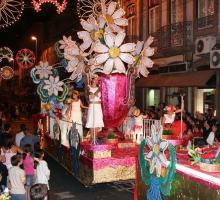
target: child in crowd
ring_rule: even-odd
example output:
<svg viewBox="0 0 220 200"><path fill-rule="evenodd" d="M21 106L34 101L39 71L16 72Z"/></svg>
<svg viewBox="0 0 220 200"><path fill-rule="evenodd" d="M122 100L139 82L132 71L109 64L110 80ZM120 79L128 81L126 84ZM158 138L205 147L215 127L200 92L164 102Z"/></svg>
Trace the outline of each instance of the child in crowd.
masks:
<svg viewBox="0 0 220 200"><path fill-rule="evenodd" d="M12 166L9 170L9 176L11 184L11 191L10 189L11 200L25 200L25 190L24 185L26 182L26 175L24 170L20 168L23 162L22 156L20 155L15 155L11 157L11 162Z"/></svg>
<svg viewBox="0 0 220 200"><path fill-rule="evenodd" d="M35 160L31 157L32 151L33 153L32 146L30 144L26 144L24 147L24 151L25 153L23 155L23 165L26 175L26 184L25 188L26 192L26 200L30 200L30 188L35 182L35 176L34 163L33 165L34 161Z"/></svg>
<svg viewBox="0 0 220 200"><path fill-rule="evenodd" d="M36 183L40 183L48 185L47 186L49 191L49 184L48 182L50 178L50 171L48 167L47 162L43 160L44 156L44 153L42 149L40 149L35 152L35 160L38 162L35 162L36 176Z"/></svg>

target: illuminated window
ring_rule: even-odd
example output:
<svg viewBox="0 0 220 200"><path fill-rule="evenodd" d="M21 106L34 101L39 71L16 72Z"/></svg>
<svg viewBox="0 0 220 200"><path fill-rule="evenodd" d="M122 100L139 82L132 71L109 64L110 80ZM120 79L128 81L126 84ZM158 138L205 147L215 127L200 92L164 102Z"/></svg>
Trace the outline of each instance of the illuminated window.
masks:
<svg viewBox="0 0 220 200"><path fill-rule="evenodd" d="M172 0L171 3L171 24L173 23L182 22L183 20L183 0Z"/></svg>
<svg viewBox="0 0 220 200"><path fill-rule="evenodd" d="M156 32L159 28L159 6L155 6L152 8L150 8L149 13L149 33L151 33Z"/></svg>
<svg viewBox="0 0 220 200"><path fill-rule="evenodd" d="M198 0L198 18L207 17L205 16L213 15L214 13L214 0Z"/></svg>

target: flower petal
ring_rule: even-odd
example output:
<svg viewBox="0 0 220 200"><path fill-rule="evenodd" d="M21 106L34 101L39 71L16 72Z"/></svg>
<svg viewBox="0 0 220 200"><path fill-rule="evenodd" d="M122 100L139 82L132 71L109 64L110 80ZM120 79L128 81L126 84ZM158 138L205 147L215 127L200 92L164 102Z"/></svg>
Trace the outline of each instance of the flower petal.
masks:
<svg viewBox="0 0 220 200"><path fill-rule="evenodd" d="M99 55L98 54L95 58L95 65L97 65L101 64L106 61L109 57L109 54L107 53Z"/></svg>
<svg viewBox="0 0 220 200"><path fill-rule="evenodd" d="M130 52L135 50L135 44L131 43L128 43L121 45L120 49L119 47L120 51L121 52Z"/></svg>
<svg viewBox="0 0 220 200"><path fill-rule="evenodd" d="M54 80L55 83L57 84L59 81L59 76L56 76Z"/></svg>
<svg viewBox="0 0 220 200"><path fill-rule="evenodd" d="M161 162L165 167L167 162L165 155L163 153L159 153L159 155L158 156Z"/></svg>
<svg viewBox="0 0 220 200"><path fill-rule="evenodd" d="M146 57L142 57L142 59L143 63L147 66L146 67L150 68L153 67L154 62L150 59Z"/></svg>
<svg viewBox="0 0 220 200"><path fill-rule="evenodd" d="M54 88L51 87L48 91L48 94L49 96L52 95Z"/></svg>
<svg viewBox="0 0 220 200"><path fill-rule="evenodd" d="M67 53L69 55L76 55L74 56L80 55L80 53L78 47L77 48L67 47L69 48L65 49L65 53Z"/></svg>
<svg viewBox="0 0 220 200"><path fill-rule="evenodd" d="M168 144L168 141L164 140L162 140L159 145L160 151L164 151L166 148Z"/></svg>
<svg viewBox="0 0 220 200"><path fill-rule="evenodd" d="M54 83L54 78L55 77L51 76L50 75L49 80L51 83L51 84Z"/></svg>
<svg viewBox="0 0 220 200"><path fill-rule="evenodd" d="M154 55L154 49L153 49L149 47L147 49L146 47L143 51L143 55L147 57Z"/></svg>
<svg viewBox="0 0 220 200"><path fill-rule="evenodd" d="M44 80L44 82L46 85L50 85L52 83L48 80Z"/></svg>
<svg viewBox="0 0 220 200"><path fill-rule="evenodd" d="M139 72L145 77L147 77L149 73L149 72L146 67L143 63L141 63L136 66L137 67Z"/></svg>
<svg viewBox="0 0 220 200"><path fill-rule="evenodd" d="M118 47L121 45L124 40L124 39L126 35L124 32L120 32L116 35L115 40L115 46Z"/></svg>
<svg viewBox="0 0 220 200"><path fill-rule="evenodd" d="M127 63L130 64L132 64L135 60L133 56L127 53L120 53L119 56L121 59L122 60Z"/></svg>
<svg viewBox="0 0 220 200"><path fill-rule="evenodd" d="M99 53L107 53L109 50L109 48L104 45L100 43L97 43L95 46L95 51Z"/></svg>
<svg viewBox="0 0 220 200"><path fill-rule="evenodd" d="M60 86L61 86L65 83L61 81L60 81L55 85Z"/></svg>
<svg viewBox="0 0 220 200"><path fill-rule="evenodd" d="M58 91L63 91L63 88L61 87L56 87Z"/></svg>
<svg viewBox="0 0 220 200"><path fill-rule="evenodd" d="M149 169L150 173L153 173L155 166L156 168L157 157L155 156L151 159L150 168Z"/></svg>
<svg viewBox="0 0 220 200"><path fill-rule="evenodd" d="M105 24L106 24L106 19L104 17L100 17L99 22L99 28L102 29L103 29Z"/></svg>
<svg viewBox="0 0 220 200"><path fill-rule="evenodd" d="M144 45L144 48L147 48L153 41L154 37L152 37L150 36L147 40Z"/></svg>
<svg viewBox="0 0 220 200"><path fill-rule="evenodd" d="M45 71L43 74L44 79L45 78L49 78L47 77L49 76L47 72Z"/></svg>
<svg viewBox="0 0 220 200"><path fill-rule="evenodd" d="M108 7L107 11L107 15L110 15L111 16L114 12L117 5L117 3L115 2L111 2Z"/></svg>
<svg viewBox="0 0 220 200"><path fill-rule="evenodd" d="M54 95L58 96L58 92L57 88L53 88L53 91Z"/></svg>
<svg viewBox="0 0 220 200"><path fill-rule="evenodd" d="M144 41L138 41L137 43L135 53L136 51L136 55L139 55L140 54L143 47Z"/></svg>
<svg viewBox="0 0 220 200"><path fill-rule="evenodd" d="M159 159L157 157L156 164L156 171L157 177L160 177L161 173L161 163Z"/></svg>
<svg viewBox="0 0 220 200"><path fill-rule="evenodd" d="M122 29L118 26L115 24L110 24L110 28L115 31L118 32L120 32L124 30Z"/></svg>
<svg viewBox="0 0 220 200"><path fill-rule="evenodd" d="M81 20L80 22L83 28L84 29L88 31L89 32L91 32L92 28L93 29L91 25L86 21L82 19Z"/></svg>
<svg viewBox="0 0 220 200"><path fill-rule="evenodd" d="M118 19L122 17L125 13L125 11L121 8L117 10L117 12L116 10L112 16L113 19Z"/></svg>
<svg viewBox="0 0 220 200"><path fill-rule="evenodd" d="M128 24L128 20L126 19L115 19L114 22L116 25L123 26L127 26Z"/></svg>
<svg viewBox="0 0 220 200"><path fill-rule="evenodd" d="M104 66L103 70L105 74L109 74L112 70L114 65L114 59L110 58L109 58L106 62Z"/></svg>
<svg viewBox="0 0 220 200"><path fill-rule="evenodd" d="M77 33L77 34L80 39L90 38L90 33L86 31L80 31L78 32Z"/></svg>
<svg viewBox="0 0 220 200"><path fill-rule="evenodd" d="M88 40L84 41L84 43L80 45L80 49L84 51L85 50L89 48L90 45L91 47L92 40L90 37Z"/></svg>
<svg viewBox="0 0 220 200"><path fill-rule="evenodd" d="M118 71L120 73L125 73L125 68L124 64L121 60L121 59L117 57L116 59L115 57L115 67Z"/></svg>
<svg viewBox="0 0 220 200"><path fill-rule="evenodd" d="M104 34L104 39L109 48L113 47L114 43L115 37L113 34L106 32Z"/></svg>
<svg viewBox="0 0 220 200"><path fill-rule="evenodd" d="M46 85L42 88L45 89L50 89L51 87L51 85Z"/></svg>
<svg viewBox="0 0 220 200"><path fill-rule="evenodd" d="M70 60L68 63L69 66L73 68L76 66L79 61L78 58L73 58L75 59Z"/></svg>
<svg viewBox="0 0 220 200"><path fill-rule="evenodd" d="M159 141L158 140L155 126L153 125L151 125L151 133L152 139L154 144L158 144Z"/></svg>
<svg viewBox="0 0 220 200"><path fill-rule="evenodd" d="M154 145L151 138L149 137L147 137L146 140L147 143L150 148L153 148Z"/></svg>
<svg viewBox="0 0 220 200"><path fill-rule="evenodd" d="M145 155L145 159L151 159L153 157L154 153L152 150L149 150Z"/></svg>
<svg viewBox="0 0 220 200"><path fill-rule="evenodd" d="M89 22L94 30L97 30L98 25L97 24L96 20L95 19L91 14L88 20L89 20Z"/></svg>

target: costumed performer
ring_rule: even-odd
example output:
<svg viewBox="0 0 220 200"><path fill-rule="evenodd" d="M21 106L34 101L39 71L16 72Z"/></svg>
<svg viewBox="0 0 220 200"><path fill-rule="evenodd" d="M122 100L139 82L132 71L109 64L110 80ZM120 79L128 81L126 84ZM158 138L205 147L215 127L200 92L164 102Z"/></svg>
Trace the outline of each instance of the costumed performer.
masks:
<svg viewBox="0 0 220 200"><path fill-rule="evenodd" d="M73 90L72 95L73 99L71 104L70 105L67 109L66 114L66 118L71 122L75 122L76 124L76 129L77 129L79 134L82 140L83 137L83 133L82 120L82 112L81 108L88 109L88 107L84 105L80 99L79 98L79 92L77 90Z"/></svg>
<svg viewBox="0 0 220 200"><path fill-rule="evenodd" d="M184 109L184 99L182 99L182 109L175 110L177 109L172 105L174 104L169 104L169 105L165 107L165 109L164 110L168 113L164 114L164 115L162 119L162 124L163 128L167 128L167 126L171 127L173 122L174 122L176 113L179 113L183 111Z"/></svg>
<svg viewBox="0 0 220 200"><path fill-rule="evenodd" d="M133 113L135 109L137 109L136 105L135 107L136 99L134 99L132 103L131 103L129 107L129 111L126 118L125 123L126 126L125 131L126 129L125 134L129 136L130 136L130 135L135 124L134 114Z"/></svg>
<svg viewBox="0 0 220 200"><path fill-rule="evenodd" d="M89 95L89 103L88 116L86 126L86 127L91 129L90 130L91 139L95 139L96 139L98 128L104 127L103 116L101 104L101 86L98 85L99 77L97 74L93 74L92 77L92 81L91 85L88 85L86 89ZM95 138L94 138L94 134L95 134Z"/></svg>
<svg viewBox="0 0 220 200"><path fill-rule="evenodd" d="M133 136L133 141L135 141L139 144L140 144L143 138L143 119L147 117L142 114L144 113L140 113L140 109L136 108L133 112L134 117L135 121L135 124L132 130L132 133L131 133Z"/></svg>

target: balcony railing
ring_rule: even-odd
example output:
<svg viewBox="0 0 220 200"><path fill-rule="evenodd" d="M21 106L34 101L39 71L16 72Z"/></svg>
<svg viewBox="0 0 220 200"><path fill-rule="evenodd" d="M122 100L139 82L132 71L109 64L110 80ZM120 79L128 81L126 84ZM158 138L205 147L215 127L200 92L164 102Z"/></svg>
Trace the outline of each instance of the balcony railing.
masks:
<svg viewBox="0 0 220 200"><path fill-rule="evenodd" d="M192 22L190 21L182 21L184 22L180 22L172 24L162 27L158 30L158 44L160 49L169 48L169 47L186 46L191 45L192 41L191 36L192 38Z"/></svg>
<svg viewBox="0 0 220 200"><path fill-rule="evenodd" d="M203 29L210 28L214 27L214 15L211 15L197 19L197 30L201 30Z"/></svg>

